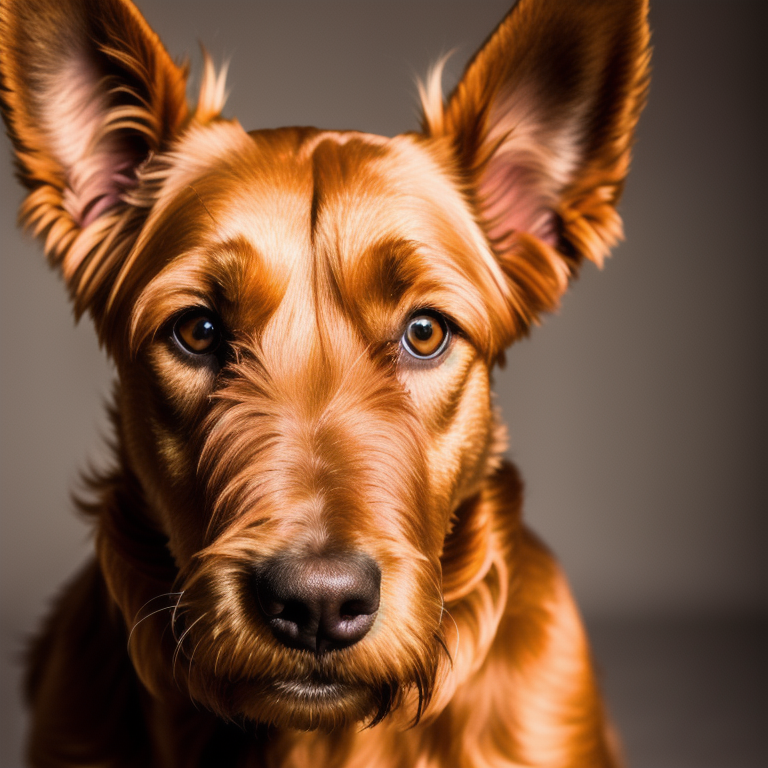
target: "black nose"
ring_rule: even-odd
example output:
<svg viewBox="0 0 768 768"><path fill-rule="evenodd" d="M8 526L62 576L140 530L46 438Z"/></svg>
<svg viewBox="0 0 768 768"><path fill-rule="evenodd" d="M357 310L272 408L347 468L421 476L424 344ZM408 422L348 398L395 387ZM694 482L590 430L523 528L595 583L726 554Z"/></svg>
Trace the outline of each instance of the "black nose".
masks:
<svg viewBox="0 0 768 768"><path fill-rule="evenodd" d="M370 557L360 554L298 557L291 555L279 556L265 563L255 574L255 587L261 611L276 638L289 647L308 649L318 654L353 645L362 639L372 626L379 606L381 573L377 565Z"/></svg>

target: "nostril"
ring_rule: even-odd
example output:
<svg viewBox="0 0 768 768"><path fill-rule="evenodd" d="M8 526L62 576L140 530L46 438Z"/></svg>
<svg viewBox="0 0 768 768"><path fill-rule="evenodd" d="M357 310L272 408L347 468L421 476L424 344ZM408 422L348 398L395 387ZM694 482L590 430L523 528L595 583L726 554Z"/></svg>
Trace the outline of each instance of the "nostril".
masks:
<svg viewBox="0 0 768 768"><path fill-rule="evenodd" d="M281 611L277 614L282 619L286 621L291 621L297 624L302 624L310 620L310 611L306 605L295 601L288 601L283 606Z"/></svg>
<svg viewBox="0 0 768 768"><path fill-rule="evenodd" d="M374 622L380 599L380 571L373 559L361 554L337 555L329 557L302 557L283 555L273 559L260 568L256 574L254 584L260 610L275 637L287 646L307 649L319 653L353 645L365 636Z"/></svg>
<svg viewBox="0 0 768 768"><path fill-rule="evenodd" d="M362 594L363 590L359 585L355 585L357 588L354 595L342 595L341 600L336 603L338 606L337 613L340 618L354 618L361 615L368 615L373 614L378 610L379 602L380 578L370 580L372 581L365 591L366 593Z"/></svg>
<svg viewBox="0 0 768 768"><path fill-rule="evenodd" d="M276 616L283 614L287 608L287 604L275 599L261 580L258 580L256 590L259 606L264 615L269 617Z"/></svg>
<svg viewBox="0 0 768 768"><path fill-rule="evenodd" d="M360 615L373 613L378 607L372 608L367 602L358 600L344 602L340 608L340 615L342 619L349 619L354 618Z"/></svg>
<svg viewBox="0 0 768 768"><path fill-rule="evenodd" d="M268 618L278 618L284 621L292 622L298 625L303 624L310 620L309 611L307 606L299 602L290 600L284 602L273 600L266 600L260 599L260 605L264 614Z"/></svg>

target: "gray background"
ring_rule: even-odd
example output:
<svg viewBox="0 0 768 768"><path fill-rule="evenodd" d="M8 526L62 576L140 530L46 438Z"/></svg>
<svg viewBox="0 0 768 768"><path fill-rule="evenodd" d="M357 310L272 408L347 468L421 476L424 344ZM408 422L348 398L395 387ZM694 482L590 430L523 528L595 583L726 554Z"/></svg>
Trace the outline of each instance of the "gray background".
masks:
<svg viewBox="0 0 768 768"><path fill-rule="evenodd" d="M650 102L641 122L632 173L622 207L628 238L601 272L588 264L559 311L512 351L495 384L513 438L510 453L527 478L527 517L562 558L594 633L607 688L635 766L750 768L767 764L765 624L766 590L766 383L766 139L766 6L749 0L657 0L652 9L654 72ZM20 715L17 656L59 585L89 552L89 533L73 514L69 496L86 461L102 462L107 431L102 406L112 376L87 321L75 329L59 278L46 269L39 246L16 230L14 220L21 193L12 180L8 142L0 146L1 319L3 334L0 404L2 434L0 580L2 592L0 766L18 766ZM231 57L229 115L236 115L247 129L292 124L358 129L389 135L417 126L414 80L442 53L455 48L445 84L451 86L466 61L507 10L508 0L380 2L142 0L139 5L174 56L189 51L199 73L198 38L219 61Z"/></svg>

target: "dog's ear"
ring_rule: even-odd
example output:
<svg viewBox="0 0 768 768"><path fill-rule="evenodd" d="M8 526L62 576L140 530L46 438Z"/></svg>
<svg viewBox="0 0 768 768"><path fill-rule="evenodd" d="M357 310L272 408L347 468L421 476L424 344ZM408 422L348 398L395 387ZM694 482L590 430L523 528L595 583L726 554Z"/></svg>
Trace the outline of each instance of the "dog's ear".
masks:
<svg viewBox="0 0 768 768"><path fill-rule="evenodd" d="M44 241L49 260L59 265L75 301L78 314L97 302L125 249L118 246L137 226L138 213L131 222L128 199L142 164L153 153L165 148L187 120L186 69L175 65L156 36L129 0L4 0L0 9L1 99L5 121L16 152L18 175L29 192L19 215Z"/></svg>
<svg viewBox="0 0 768 768"><path fill-rule="evenodd" d="M443 105L437 68L422 91L425 134L449 142L454 167L506 278L514 321L507 342L522 332L543 312L554 309L583 257L599 264L622 235L622 223L615 209L627 171L634 127L645 100L648 80L649 42L647 0L520 0L473 58L447 104Z"/></svg>

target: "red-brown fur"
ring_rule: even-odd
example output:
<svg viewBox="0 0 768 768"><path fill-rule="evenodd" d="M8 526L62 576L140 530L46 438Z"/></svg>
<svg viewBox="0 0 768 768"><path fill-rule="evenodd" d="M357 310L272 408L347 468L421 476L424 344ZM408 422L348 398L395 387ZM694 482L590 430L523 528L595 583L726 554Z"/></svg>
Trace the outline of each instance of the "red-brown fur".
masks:
<svg viewBox="0 0 768 768"><path fill-rule="evenodd" d="M554 307L584 258L600 263L622 232L615 208L626 176L633 130L645 98L649 55L645 0L521 0L476 55L450 99L442 101L438 68L422 89L423 130L391 138L295 128L249 133L221 115L223 84L208 62L196 110L185 102L186 69L176 66L129 0L5 0L0 11L2 101L21 180L29 190L21 215L63 274L78 313L90 313L119 374L113 409L116 434L114 471L94 479L88 508L96 533L96 557L67 588L30 653L27 690L33 715L28 757L33 766L513 766L614 766L620 761L594 678L587 641L564 577L549 552L521 522L521 487L516 470L502 458L505 434L492 409L490 373L506 347ZM248 587L251 571L287 552L296 557L364 552L381 570L381 599L372 629L355 645L321 654L285 646L272 634ZM445 315L454 329L449 347L435 360L418 360L399 342L409 318L424 309ZM217 355L191 355L171 338L175 320L186 308L202 307L226 332Z"/></svg>

